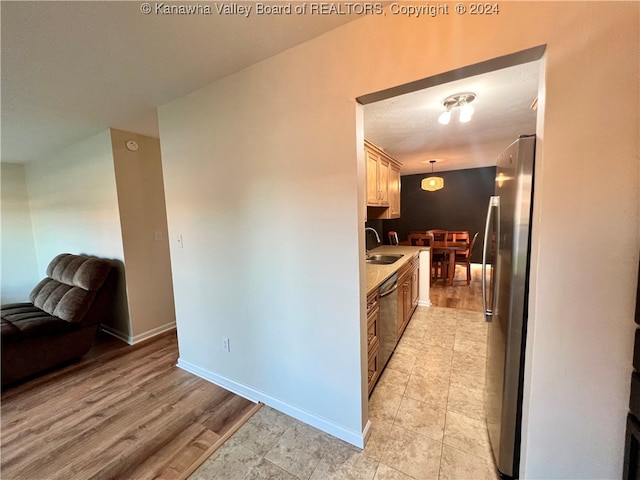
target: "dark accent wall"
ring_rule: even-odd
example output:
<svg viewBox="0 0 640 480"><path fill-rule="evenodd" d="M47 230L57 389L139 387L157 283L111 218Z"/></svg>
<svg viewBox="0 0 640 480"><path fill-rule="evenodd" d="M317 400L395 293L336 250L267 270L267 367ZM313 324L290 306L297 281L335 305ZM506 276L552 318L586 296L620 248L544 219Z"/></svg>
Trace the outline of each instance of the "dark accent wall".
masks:
<svg viewBox="0 0 640 480"><path fill-rule="evenodd" d="M416 231L432 229L467 230L472 237L475 232L480 232L472 254L472 262L480 264L482 257L482 245L488 201L494 191L495 167L479 168L435 173L444 178L444 189L434 192L421 190L421 180L431 174L406 175L401 177L401 219L381 220L382 225L378 232L382 234L383 243L388 244L388 231L393 230L397 231L401 242L405 240L410 231Z"/></svg>

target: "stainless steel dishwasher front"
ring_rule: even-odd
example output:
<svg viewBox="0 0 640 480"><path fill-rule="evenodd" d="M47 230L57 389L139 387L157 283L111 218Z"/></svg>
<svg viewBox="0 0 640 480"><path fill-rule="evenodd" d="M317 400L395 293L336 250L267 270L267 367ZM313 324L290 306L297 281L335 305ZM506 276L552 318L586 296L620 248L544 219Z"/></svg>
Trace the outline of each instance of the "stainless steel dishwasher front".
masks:
<svg viewBox="0 0 640 480"><path fill-rule="evenodd" d="M380 308L380 345L379 350L380 372L384 368L392 353L397 343L398 339L397 334L398 334L397 295L398 279L397 274L394 274L382 283L379 288Z"/></svg>

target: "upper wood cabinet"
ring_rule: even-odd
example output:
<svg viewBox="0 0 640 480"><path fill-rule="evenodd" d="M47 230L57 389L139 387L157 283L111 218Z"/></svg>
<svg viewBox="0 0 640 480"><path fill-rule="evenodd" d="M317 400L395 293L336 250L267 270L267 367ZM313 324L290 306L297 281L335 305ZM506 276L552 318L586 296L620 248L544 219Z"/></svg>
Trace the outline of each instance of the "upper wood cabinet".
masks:
<svg viewBox="0 0 640 480"><path fill-rule="evenodd" d="M388 197L389 203L388 216L383 218L400 218L400 166L396 163L391 163L390 166L388 180Z"/></svg>
<svg viewBox="0 0 640 480"><path fill-rule="evenodd" d="M366 203L367 207L380 207L375 209L369 209L366 216L370 219L379 219L400 218L400 169L401 165L386 153L365 139L366 174L367 176Z"/></svg>
<svg viewBox="0 0 640 480"><path fill-rule="evenodd" d="M365 151L367 162L367 206L388 206L388 182L389 162L376 152L366 147Z"/></svg>

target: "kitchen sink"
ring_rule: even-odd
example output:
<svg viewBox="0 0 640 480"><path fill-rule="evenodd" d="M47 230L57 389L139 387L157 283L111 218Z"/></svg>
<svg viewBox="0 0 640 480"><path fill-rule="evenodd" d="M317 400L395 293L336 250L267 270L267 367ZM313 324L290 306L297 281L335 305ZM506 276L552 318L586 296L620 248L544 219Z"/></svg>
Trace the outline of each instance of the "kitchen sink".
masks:
<svg viewBox="0 0 640 480"><path fill-rule="evenodd" d="M405 255L399 254L373 254L375 255L370 255L366 257L366 262L370 264L385 265L393 264L402 257Z"/></svg>

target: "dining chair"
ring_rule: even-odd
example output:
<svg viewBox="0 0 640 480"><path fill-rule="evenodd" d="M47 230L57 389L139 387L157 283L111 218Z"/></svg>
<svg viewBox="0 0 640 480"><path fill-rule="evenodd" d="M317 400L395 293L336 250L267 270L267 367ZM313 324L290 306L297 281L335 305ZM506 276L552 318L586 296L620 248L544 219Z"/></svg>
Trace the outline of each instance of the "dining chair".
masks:
<svg viewBox="0 0 640 480"><path fill-rule="evenodd" d="M437 229L430 229L432 230L427 230L426 233L430 233L434 235L434 240L437 242L442 241L446 241L447 239L447 230Z"/></svg>
<svg viewBox="0 0 640 480"><path fill-rule="evenodd" d="M448 261L449 257L447 253L444 251L433 248L432 251L432 255L434 264L440 267L439 275L436 277L446 279L447 277ZM445 242L447 239L447 230L441 229L432 229L425 232L432 234L435 242Z"/></svg>
<svg viewBox="0 0 640 480"><path fill-rule="evenodd" d="M389 244L392 245L398 245L399 243L398 235L396 231L390 231L388 232Z"/></svg>
<svg viewBox="0 0 640 480"><path fill-rule="evenodd" d="M430 255L431 269L431 279L434 281L439 278L446 278L446 255L439 253L435 253L434 242L435 244L434 235L429 232L413 232L408 235L409 244L412 246L427 246L431 247Z"/></svg>
<svg viewBox="0 0 640 480"><path fill-rule="evenodd" d="M423 232L413 232L408 235L409 242L411 246L432 246L435 237L431 234Z"/></svg>
<svg viewBox="0 0 640 480"><path fill-rule="evenodd" d="M447 231L447 241L456 242L464 242L469 243L470 237L470 235L468 231L453 231L449 230L451 231Z"/></svg>
<svg viewBox="0 0 640 480"><path fill-rule="evenodd" d="M470 261L471 255L479 233L477 231L473 237L469 246L465 251L460 252L456 252L455 259L455 264L453 267L454 269L456 265L463 265L466 267L467 279L467 285L469 285L471 278ZM468 240L468 232L467 234L467 242ZM461 240L455 240L458 241L463 241Z"/></svg>

